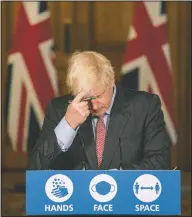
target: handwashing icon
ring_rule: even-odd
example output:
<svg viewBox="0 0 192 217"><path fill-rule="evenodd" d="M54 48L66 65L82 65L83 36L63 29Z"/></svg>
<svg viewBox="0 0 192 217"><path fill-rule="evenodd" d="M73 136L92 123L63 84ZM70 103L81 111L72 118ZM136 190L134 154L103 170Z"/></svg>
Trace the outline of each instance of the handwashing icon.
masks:
<svg viewBox="0 0 192 217"><path fill-rule="evenodd" d="M73 184L70 178L62 174L54 174L56 175L52 175L47 181L45 185L45 192L48 198L53 201L56 202L63 202L69 199L71 196L73 192Z"/></svg>

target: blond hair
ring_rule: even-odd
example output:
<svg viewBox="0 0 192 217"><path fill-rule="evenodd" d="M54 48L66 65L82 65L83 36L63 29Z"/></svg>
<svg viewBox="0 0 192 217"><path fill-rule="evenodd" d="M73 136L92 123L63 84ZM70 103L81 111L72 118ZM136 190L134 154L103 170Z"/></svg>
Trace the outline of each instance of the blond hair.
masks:
<svg viewBox="0 0 192 217"><path fill-rule="evenodd" d="M78 52L74 52L69 60L69 64L67 74L67 85L68 87L70 92L75 95L78 93L82 90L86 91L90 90L92 86L95 82L99 82L103 87L110 87L110 86L114 80L114 71L110 61L104 56L101 54L96 52L90 51L85 51L81 52L77 51Z"/></svg>

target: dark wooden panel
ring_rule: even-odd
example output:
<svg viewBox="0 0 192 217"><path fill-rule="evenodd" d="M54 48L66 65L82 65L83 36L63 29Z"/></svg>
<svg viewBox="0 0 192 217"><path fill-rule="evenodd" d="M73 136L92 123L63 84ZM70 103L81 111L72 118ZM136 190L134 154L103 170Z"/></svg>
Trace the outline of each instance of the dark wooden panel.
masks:
<svg viewBox="0 0 192 217"><path fill-rule="evenodd" d="M58 50L62 49L62 44L61 33L61 29L62 25L60 17L61 11L60 2L48 2L48 6L50 10L50 20L52 32L52 34L54 38L55 44L55 48Z"/></svg>
<svg viewBox="0 0 192 217"><path fill-rule="evenodd" d="M7 59L7 49L6 44L7 46L6 28L6 20L7 22L6 15L6 10L7 8L5 2L2 2L2 6L1 11L2 9L1 19L1 23L2 27L1 31L2 31L1 37L2 55L3 53L1 61L2 66L1 79L1 92L2 90L1 99L2 105L4 105L5 95L5 89L6 71L6 67L5 63ZM4 118L4 106L2 106L1 109L1 115L2 119L1 124L2 132L1 136L2 146L2 153L5 153L6 148L5 145L5 134L6 134ZM2 154L2 168L6 167L5 166L5 156L6 155Z"/></svg>
<svg viewBox="0 0 192 217"><path fill-rule="evenodd" d="M74 2L74 11L73 20L74 18L73 26L72 39L73 51L78 50L87 50L90 48L91 36L90 37L91 31L91 8L92 3L88 2Z"/></svg>
<svg viewBox="0 0 192 217"><path fill-rule="evenodd" d="M178 20L179 26L177 34L179 35L177 58L178 62L177 81L176 85L177 93L177 105L178 111L177 115L178 119L178 131L179 135L178 146L178 163L182 170L191 171L191 123L190 125L191 117L191 73L190 64L191 66L190 51L191 49L189 45L191 44L191 34L190 36L191 28L191 6L190 8L191 3L187 2L180 2L179 7Z"/></svg>
<svg viewBox="0 0 192 217"><path fill-rule="evenodd" d="M94 31L95 43L116 43L124 41L127 39L128 29L131 21L132 15L132 3L130 2L95 2L94 5Z"/></svg>
<svg viewBox="0 0 192 217"><path fill-rule="evenodd" d="M174 105L174 118L176 122L177 123L178 123L177 118L177 92L176 79L178 71L178 65L177 67L178 62L177 57L178 49L178 45L179 37L177 33L178 33L178 16L179 2L167 2L168 16L168 37L170 46L171 56L172 69L173 77L173 97L172 101ZM178 165L177 158L177 143L176 146L172 147L171 154L172 152L172 168ZM177 131L178 133L178 125L176 125Z"/></svg>

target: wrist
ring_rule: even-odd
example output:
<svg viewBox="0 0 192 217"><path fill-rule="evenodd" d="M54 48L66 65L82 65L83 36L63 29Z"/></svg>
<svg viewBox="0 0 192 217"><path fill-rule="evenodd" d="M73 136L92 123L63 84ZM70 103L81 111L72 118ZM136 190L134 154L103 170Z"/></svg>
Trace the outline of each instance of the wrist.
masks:
<svg viewBox="0 0 192 217"><path fill-rule="evenodd" d="M75 129L79 126L78 125L73 123L66 115L65 118L65 119L68 124L72 129L77 130Z"/></svg>

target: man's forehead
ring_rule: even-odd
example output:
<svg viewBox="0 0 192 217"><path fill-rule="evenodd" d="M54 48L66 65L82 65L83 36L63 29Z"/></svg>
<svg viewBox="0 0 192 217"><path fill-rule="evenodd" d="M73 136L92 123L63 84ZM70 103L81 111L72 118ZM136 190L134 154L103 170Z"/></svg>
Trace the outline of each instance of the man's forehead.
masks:
<svg viewBox="0 0 192 217"><path fill-rule="evenodd" d="M94 96L99 95L103 92L104 92L105 88L101 85L94 85L96 86L92 86L87 92L87 94L92 95L96 95Z"/></svg>

